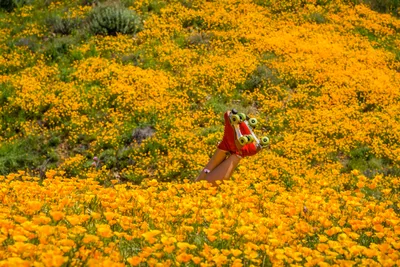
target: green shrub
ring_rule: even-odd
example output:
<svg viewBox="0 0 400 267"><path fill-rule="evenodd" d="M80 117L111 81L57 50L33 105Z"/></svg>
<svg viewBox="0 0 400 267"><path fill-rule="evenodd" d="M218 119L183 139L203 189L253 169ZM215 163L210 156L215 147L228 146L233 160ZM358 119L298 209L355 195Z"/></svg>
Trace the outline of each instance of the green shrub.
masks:
<svg viewBox="0 0 400 267"><path fill-rule="evenodd" d="M0 175L5 175L9 173L15 172L19 170L31 170L35 171L39 169L39 167L43 165L43 162L53 162L58 160L57 155L50 149L44 144L44 140L38 137L28 137L22 140L18 140L8 143L2 143L0 146Z"/></svg>
<svg viewBox="0 0 400 267"><path fill-rule="evenodd" d="M86 6L90 6L95 5L99 3L99 0L81 0L81 5Z"/></svg>
<svg viewBox="0 0 400 267"><path fill-rule="evenodd" d="M265 7L272 11L273 13L294 12L301 8L305 5L305 1L301 0L282 1L280 0L254 0L254 3L261 6Z"/></svg>
<svg viewBox="0 0 400 267"><path fill-rule="evenodd" d="M367 177L371 178L378 174L389 175L399 175L399 169L391 160L384 158L377 158L373 153L371 149L367 146L359 145L359 146L350 151L346 160L342 162L343 166L342 172L349 172L352 170L358 170L362 172Z"/></svg>
<svg viewBox="0 0 400 267"><path fill-rule="evenodd" d="M400 8L400 0L348 0L347 2L351 3L352 4L363 4L367 5L373 10L378 12L387 13L395 13L396 15L400 15L400 14L395 12L398 12L398 8Z"/></svg>
<svg viewBox="0 0 400 267"><path fill-rule="evenodd" d="M156 0L150 0L150 1L143 3L142 8L141 7L142 12L147 13L153 13L160 14L161 9L164 7L165 7L166 3L162 1Z"/></svg>
<svg viewBox="0 0 400 267"><path fill-rule="evenodd" d="M99 158L102 163L107 166L107 168L111 169L111 168L115 167L117 163L117 159L116 152L114 149L107 149L101 153Z"/></svg>
<svg viewBox="0 0 400 267"><path fill-rule="evenodd" d="M3 106L10 102L10 98L15 94L15 90L11 85L10 83L1 83L0 86L0 106Z"/></svg>
<svg viewBox="0 0 400 267"><path fill-rule="evenodd" d="M8 12L10 12L12 11L16 8L23 6L23 5L28 3L28 1L26 0L0 0L0 9L2 9Z"/></svg>
<svg viewBox="0 0 400 267"><path fill-rule="evenodd" d="M51 16L47 19L46 23L49 27L50 31L56 34L68 35L72 33L73 31L74 30L80 27L82 22L80 19L76 18L63 18L57 15L53 16Z"/></svg>
<svg viewBox="0 0 400 267"><path fill-rule="evenodd" d="M43 48L43 52L46 56L52 60L58 60L65 57L65 56L69 51L70 47L75 43L75 40L69 36L62 36L62 37L51 39Z"/></svg>
<svg viewBox="0 0 400 267"><path fill-rule="evenodd" d="M189 9L197 9L197 6L196 6L194 1L192 0L180 0L179 2L185 7Z"/></svg>
<svg viewBox="0 0 400 267"><path fill-rule="evenodd" d="M322 24L327 22L327 20L323 14L316 12L315 12L308 15L308 19L310 22L314 22L318 24Z"/></svg>
<svg viewBox="0 0 400 267"><path fill-rule="evenodd" d="M219 96L211 96L207 101L204 106L206 107L204 108L211 109L216 114L220 114L218 115L224 114L224 112L230 108L225 99L223 99Z"/></svg>
<svg viewBox="0 0 400 267"><path fill-rule="evenodd" d="M275 85L279 84L280 81L278 77L277 78L277 73L272 69L264 65L260 65L253 71L245 82L243 86L244 88L242 89L252 91L256 88L261 88L268 85L272 84Z"/></svg>
<svg viewBox="0 0 400 267"><path fill-rule="evenodd" d="M136 66L140 65L139 64L140 58L140 54L138 53L129 53L131 54L126 54L121 56L121 62L124 64L132 64Z"/></svg>
<svg viewBox="0 0 400 267"><path fill-rule="evenodd" d="M201 17L200 16L196 16L196 17L189 18L185 18L182 23L182 27L185 28L193 28L199 30L204 30L207 28L207 24L205 20Z"/></svg>
<svg viewBox="0 0 400 267"><path fill-rule="evenodd" d="M136 33L142 29L142 25L141 21L140 16L133 11L114 3L115 4L102 4L94 8L89 17L89 25L91 32L95 34L110 35L115 35L118 33L127 34Z"/></svg>
<svg viewBox="0 0 400 267"><path fill-rule="evenodd" d="M188 38L187 42L192 45L198 45L209 44L211 39L212 39L213 35L212 33L196 32L198 33L192 33Z"/></svg>

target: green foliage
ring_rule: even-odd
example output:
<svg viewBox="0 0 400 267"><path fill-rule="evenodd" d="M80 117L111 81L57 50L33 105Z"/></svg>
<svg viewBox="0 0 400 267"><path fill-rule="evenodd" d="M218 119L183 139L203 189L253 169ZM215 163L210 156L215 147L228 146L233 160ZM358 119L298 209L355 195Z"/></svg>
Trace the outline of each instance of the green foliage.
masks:
<svg viewBox="0 0 400 267"><path fill-rule="evenodd" d="M306 3L306 1L302 0L280 1L282 0L254 0L255 4L265 7L269 9L274 13L293 12L294 12L300 8L302 8Z"/></svg>
<svg viewBox="0 0 400 267"><path fill-rule="evenodd" d="M315 13L312 13L307 17L308 21L313 22L318 24L322 24L327 22L327 20L323 14L317 12L313 12Z"/></svg>
<svg viewBox="0 0 400 267"><path fill-rule="evenodd" d="M314 249L320 241L319 242L319 237L317 233L316 233L312 235L307 235L303 241L303 245L306 247Z"/></svg>
<svg viewBox="0 0 400 267"><path fill-rule="evenodd" d="M63 37L54 38L50 39L48 43L43 46L42 51L46 56L48 58L51 60L56 61L64 58L68 53L71 47L75 42L74 38L73 38L69 36L61 36Z"/></svg>
<svg viewBox="0 0 400 267"><path fill-rule="evenodd" d="M284 172L281 177L281 179L286 189L286 190L290 191L296 184L296 183L293 179L291 175L285 171Z"/></svg>
<svg viewBox="0 0 400 267"><path fill-rule="evenodd" d="M209 108L214 111L215 114L223 114L226 110L230 109L229 108L228 104L219 97L217 96L213 96L215 97L211 97L206 103L204 107Z"/></svg>
<svg viewBox="0 0 400 267"><path fill-rule="evenodd" d="M253 89L266 87L270 85L276 85L280 83L280 78L279 80L278 75L275 70L272 69L265 65L260 65L253 71L243 85L243 90L248 91L253 91L255 90Z"/></svg>
<svg viewBox="0 0 400 267"><path fill-rule="evenodd" d="M15 89L10 85L12 84L6 83L0 83L0 106L3 106L9 103L10 99L14 94L15 93Z"/></svg>
<svg viewBox="0 0 400 267"><path fill-rule="evenodd" d="M46 23L49 27L50 31L56 34L68 35L72 33L73 31L74 30L80 27L82 23L81 19L75 18L64 18L57 15L54 15L47 18Z"/></svg>
<svg viewBox="0 0 400 267"><path fill-rule="evenodd" d="M148 1L147 3L147 1L143 3L142 8L141 7L142 12L147 13L151 13L160 14L161 9L164 7L165 7L166 3L163 1L155 0L152 0Z"/></svg>
<svg viewBox="0 0 400 267"><path fill-rule="evenodd" d="M141 240L136 238L136 239L129 240L129 241L124 238L121 238L118 245L118 248L122 257L125 258L131 257L137 255L141 250Z"/></svg>
<svg viewBox="0 0 400 267"><path fill-rule="evenodd" d="M40 46L39 42L37 37L33 36L29 36L31 37L23 37L16 41L14 42L15 46L20 46L20 47L24 46L28 48L29 50L33 52L37 52Z"/></svg>
<svg viewBox="0 0 400 267"><path fill-rule="evenodd" d="M28 3L30 1L24 0L0 0L0 9L2 9L8 12L10 12L14 10L16 8L23 6L23 5Z"/></svg>
<svg viewBox="0 0 400 267"><path fill-rule="evenodd" d="M186 48L186 47L188 43L188 41L184 34L176 33L175 33L173 37L172 37L177 45L178 45L178 47L182 48Z"/></svg>
<svg viewBox="0 0 400 267"><path fill-rule="evenodd" d="M42 138L30 136L25 138L22 140L18 140L8 143L2 143L0 147L0 174L3 175L21 170L27 170L38 171L40 166L47 165L48 163L58 161L58 156L54 154L54 151L46 144Z"/></svg>
<svg viewBox="0 0 400 267"><path fill-rule="evenodd" d="M355 32L359 34L368 38L370 42L371 41L375 41L374 42L379 40L377 36L374 33L367 29L362 27L355 27Z"/></svg>
<svg viewBox="0 0 400 267"><path fill-rule="evenodd" d="M205 45L209 44L212 38L213 38L213 34L212 33L198 32L194 32L196 33L192 33L187 39L187 42L192 45Z"/></svg>
<svg viewBox="0 0 400 267"><path fill-rule="evenodd" d="M192 17L184 18L184 19L182 23L182 27L185 28L193 28L199 30L205 30L207 27L205 20L202 17L198 16L194 16L196 17Z"/></svg>
<svg viewBox="0 0 400 267"><path fill-rule="evenodd" d="M364 233L362 233L359 237L357 241L360 245L365 247L369 247L371 243L379 244L382 243L380 239L378 237L374 236L368 236Z"/></svg>
<svg viewBox="0 0 400 267"><path fill-rule="evenodd" d="M107 166L107 168L111 168L110 169L116 166L117 162L117 160L116 151L113 149L107 149L101 153L99 158L101 162Z"/></svg>
<svg viewBox="0 0 400 267"><path fill-rule="evenodd" d="M196 7L195 2L194 0L179 0L180 3L185 7L189 9L197 9L197 5Z"/></svg>
<svg viewBox="0 0 400 267"><path fill-rule="evenodd" d="M379 189L375 188L376 189L371 189L367 187L363 187L361 190L362 194L363 192L365 196L367 199L373 198L377 200L381 200L383 195L381 191Z"/></svg>
<svg viewBox="0 0 400 267"><path fill-rule="evenodd" d="M367 177L371 178L378 174L389 175L393 175L395 176L400 174L400 169L394 165L392 161L384 158L377 158L373 153L372 149L364 145L360 145L350 151L348 155L346 160L342 162L343 166L342 172L349 172L353 170L358 170L362 172Z"/></svg>
<svg viewBox="0 0 400 267"><path fill-rule="evenodd" d="M368 29L361 27L355 27L354 32L357 34L367 37L371 44L374 48L382 48L392 53L393 53L395 62L399 62L400 60L400 50L396 42L396 38L393 36L380 36L375 34L375 33ZM399 10L400 12L400 8L399 6Z"/></svg>
<svg viewBox="0 0 400 267"><path fill-rule="evenodd" d="M360 4L364 4L370 7L372 10L383 13L393 13L396 15L400 15L400 14L396 13L398 9L400 6L400 0L347 0L347 2L348 2L355 5Z"/></svg>
<svg viewBox="0 0 400 267"><path fill-rule="evenodd" d="M98 0L81 0L81 5L86 6L90 6L98 4L100 1Z"/></svg>
<svg viewBox="0 0 400 267"><path fill-rule="evenodd" d="M89 27L92 33L96 34L107 35L115 35L118 33L127 34L136 33L142 29L141 17L133 11L126 8L118 4L102 4L94 8L89 17Z"/></svg>

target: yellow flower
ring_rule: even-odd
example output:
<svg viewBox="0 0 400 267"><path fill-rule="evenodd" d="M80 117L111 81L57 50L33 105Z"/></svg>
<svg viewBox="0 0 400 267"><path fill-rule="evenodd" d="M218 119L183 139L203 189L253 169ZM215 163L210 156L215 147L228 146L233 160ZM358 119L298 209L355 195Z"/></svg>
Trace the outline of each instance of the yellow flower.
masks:
<svg viewBox="0 0 400 267"><path fill-rule="evenodd" d="M91 212L90 215L92 218L97 219L101 218L101 214L95 212Z"/></svg>
<svg viewBox="0 0 400 267"><path fill-rule="evenodd" d="M16 215L15 217L14 215L14 220L17 222L21 224L22 223L23 223L28 220L26 217Z"/></svg>
<svg viewBox="0 0 400 267"><path fill-rule="evenodd" d="M102 237L109 238L113 236L113 231L111 230L109 225L96 225L97 231L98 234Z"/></svg>
<svg viewBox="0 0 400 267"><path fill-rule="evenodd" d="M45 266L53 266L58 267L65 263L68 259L68 257L65 257L61 255L53 254L53 252L51 251L47 251L41 255L41 259Z"/></svg>
<svg viewBox="0 0 400 267"><path fill-rule="evenodd" d="M177 245L177 247L184 250L188 248L190 249L194 249L197 247L194 245L192 245L188 243L184 242L178 242Z"/></svg>
<svg viewBox="0 0 400 267"><path fill-rule="evenodd" d="M66 216L66 218L70 224L74 226L79 224L81 223L79 215L73 215L69 216Z"/></svg>
<svg viewBox="0 0 400 267"><path fill-rule="evenodd" d="M400 241L397 242L393 241L392 243L391 241L391 244L393 247L394 248L397 250L400 250Z"/></svg>
<svg viewBox="0 0 400 267"><path fill-rule="evenodd" d="M193 257L191 260L196 264L200 264L201 260L202 261L200 257Z"/></svg>
<svg viewBox="0 0 400 267"><path fill-rule="evenodd" d="M150 231L142 234L142 235L145 239L147 241L151 244L152 244L156 241L155 236L159 235L162 232L159 230L152 230Z"/></svg>
<svg viewBox="0 0 400 267"><path fill-rule="evenodd" d="M323 252L328 249L329 249L329 245L320 243L320 244L317 245L317 250L321 252Z"/></svg>
<svg viewBox="0 0 400 267"><path fill-rule="evenodd" d="M24 260L18 257L9 257L5 263L4 266L17 266L26 267L31 266L30 262L26 260Z"/></svg>
<svg viewBox="0 0 400 267"><path fill-rule="evenodd" d="M20 235L16 235L12 237L14 238L13 239L18 242L24 242L28 240L28 238L24 236Z"/></svg>
<svg viewBox="0 0 400 267"><path fill-rule="evenodd" d="M85 235L82 241L86 244L93 242L95 242L95 243L99 241L99 237L98 237L94 235L89 234L85 234Z"/></svg>
<svg viewBox="0 0 400 267"><path fill-rule="evenodd" d="M324 243L328 241L328 238L324 235L318 235L319 237L319 242L320 242Z"/></svg>
<svg viewBox="0 0 400 267"><path fill-rule="evenodd" d="M133 266L138 266L142 261L140 257L136 256L132 257L131 257L127 259L128 263L129 263Z"/></svg>
<svg viewBox="0 0 400 267"><path fill-rule="evenodd" d="M167 253L172 253L175 249L175 245L168 245L166 246L165 246L163 250Z"/></svg>
<svg viewBox="0 0 400 267"><path fill-rule="evenodd" d="M176 257L176 258L178 262L186 263L190 261L193 257L193 255L192 254L188 254L184 252L180 254Z"/></svg>
<svg viewBox="0 0 400 267"><path fill-rule="evenodd" d="M232 256L233 254L236 258L237 257L242 254L242 251L237 249L231 249Z"/></svg>
<svg viewBox="0 0 400 267"><path fill-rule="evenodd" d="M28 201L27 206L27 210L28 214L32 214L40 210L42 206L42 203L38 201Z"/></svg>
<svg viewBox="0 0 400 267"><path fill-rule="evenodd" d="M105 216L107 221L110 221L117 215L113 212L104 212L104 216Z"/></svg>
<svg viewBox="0 0 400 267"><path fill-rule="evenodd" d="M50 211L50 214L52 218L56 221L60 221L61 220L65 217L65 213L64 212L56 211Z"/></svg>

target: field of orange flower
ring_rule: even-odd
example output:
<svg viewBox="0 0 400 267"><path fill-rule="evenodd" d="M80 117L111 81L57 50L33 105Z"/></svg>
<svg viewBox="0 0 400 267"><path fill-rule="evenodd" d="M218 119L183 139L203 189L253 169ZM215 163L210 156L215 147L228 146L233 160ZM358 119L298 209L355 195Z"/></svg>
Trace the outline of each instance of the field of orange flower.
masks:
<svg viewBox="0 0 400 267"><path fill-rule="evenodd" d="M396 14L377 13L366 6L336 1L185 0L49 1L16 5L0 12L0 266L355 266L400 266L400 20ZM253 157L243 159L230 180L217 187L192 181L208 161L223 134L223 112L233 107L258 119L257 135L270 137L270 146ZM121 23L104 31L97 22L103 15L101 8L113 10ZM136 22L135 27L129 27L128 20Z"/></svg>

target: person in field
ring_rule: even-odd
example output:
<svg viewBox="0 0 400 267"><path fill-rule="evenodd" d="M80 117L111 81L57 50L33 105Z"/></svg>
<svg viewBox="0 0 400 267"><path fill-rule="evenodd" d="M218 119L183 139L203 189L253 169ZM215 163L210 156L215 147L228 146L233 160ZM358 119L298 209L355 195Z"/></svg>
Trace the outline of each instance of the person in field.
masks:
<svg viewBox="0 0 400 267"><path fill-rule="evenodd" d="M195 181L205 180L211 183L215 186L217 185L216 181L222 181L230 178L242 158L254 155L262 149L258 146L253 142L242 146L239 142L234 129L230 122L230 115L231 111L226 111L224 114L225 127L224 128L224 135L221 142L218 145L214 154L205 167L198 176ZM240 132L244 135L250 134L250 130L244 121L239 123Z"/></svg>

